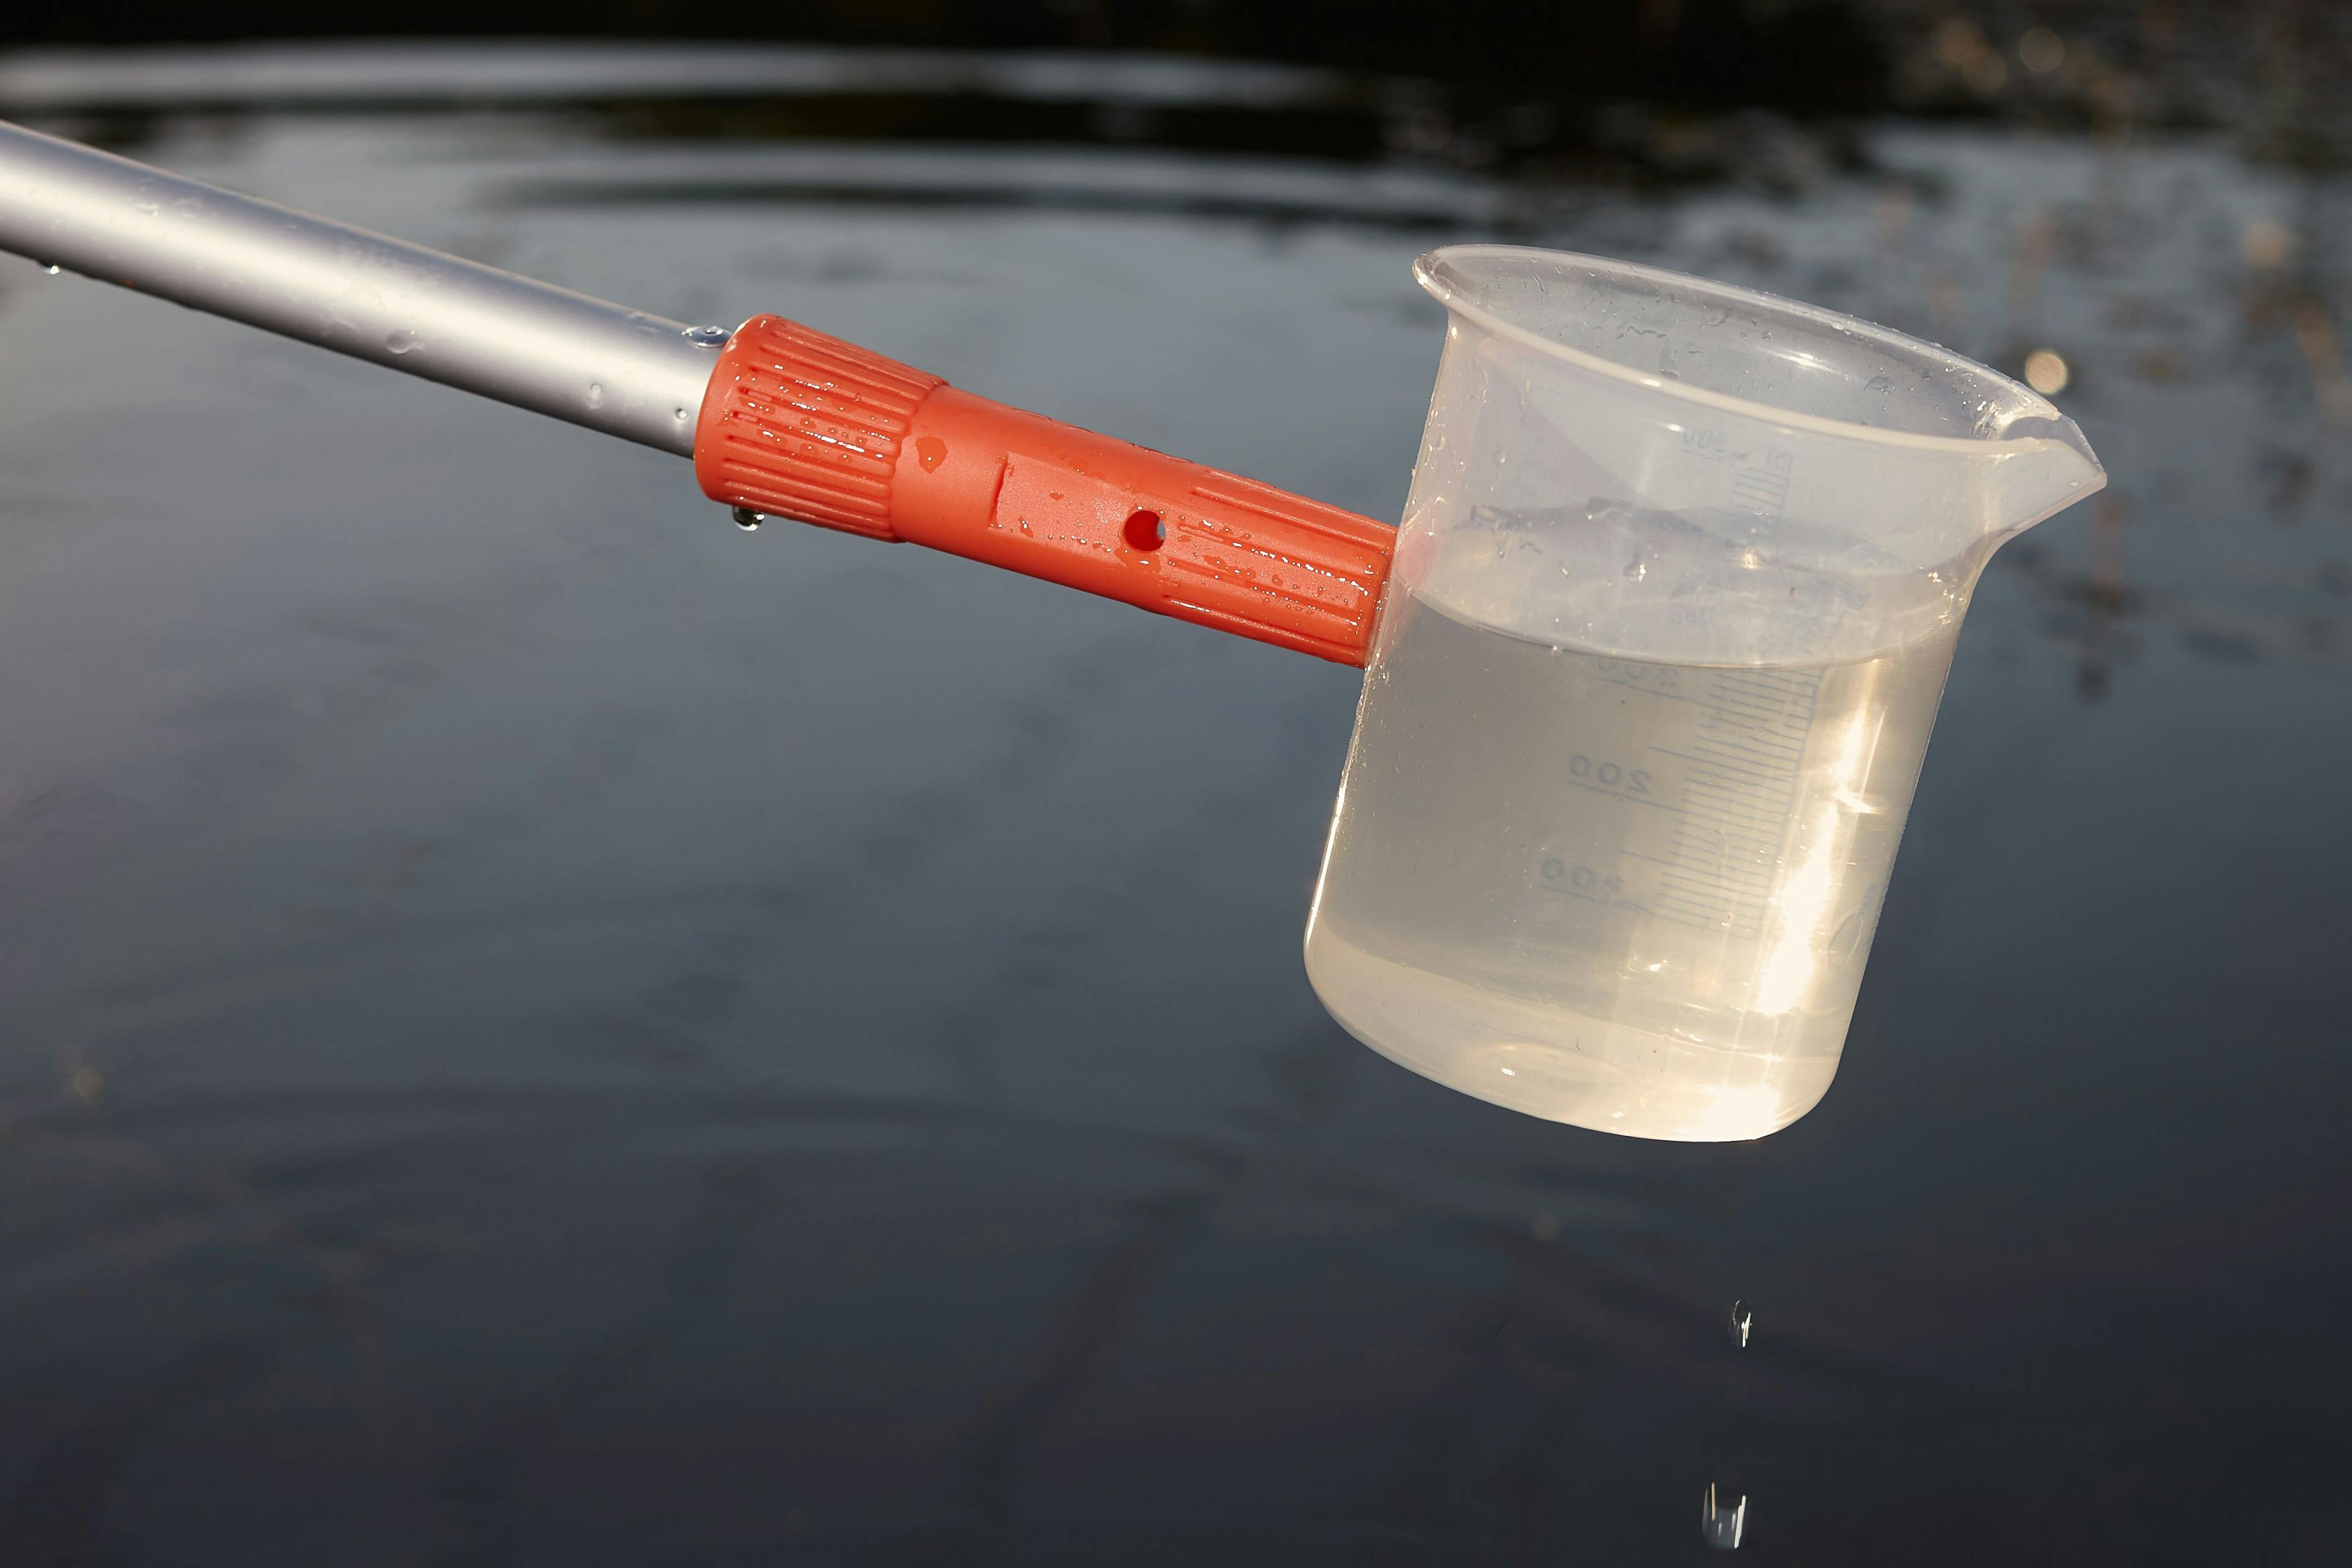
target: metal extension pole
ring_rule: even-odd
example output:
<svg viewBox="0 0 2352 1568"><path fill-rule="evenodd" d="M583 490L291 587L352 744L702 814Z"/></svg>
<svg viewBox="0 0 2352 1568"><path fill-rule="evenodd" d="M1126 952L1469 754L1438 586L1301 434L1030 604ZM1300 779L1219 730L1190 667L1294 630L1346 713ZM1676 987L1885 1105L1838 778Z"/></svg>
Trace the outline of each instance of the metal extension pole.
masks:
<svg viewBox="0 0 2352 1568"><path fill-rule="evenodd" d="M929 374L776 316L754 316L735 330L691 328L196 183L0 121L0 248L694 459L697 486L750 526L772 514L883 540L916 542L1348 665L1362 665L1397 535L1389 525L960 391Z"/></svg>
<svg viewBox="0 0 2352 1568"><path fill-rule="evenodd" d="M726 331L686 326L425 248L287 209L0 121L0 249L682 456L692 456L697 417Z"/></svg>

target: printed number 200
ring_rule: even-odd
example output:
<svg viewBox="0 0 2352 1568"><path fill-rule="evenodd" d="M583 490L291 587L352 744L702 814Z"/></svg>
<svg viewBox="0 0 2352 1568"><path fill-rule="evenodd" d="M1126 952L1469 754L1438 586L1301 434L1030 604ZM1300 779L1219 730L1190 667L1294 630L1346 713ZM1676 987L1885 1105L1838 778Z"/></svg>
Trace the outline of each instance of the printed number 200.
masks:
<svg viewBox="0 0 2352 1568"><path fill-rule="evenodd" d="M1576 754L1570 759L1569 770L1572 777L1579 779L1590 778L1604 786L1614 788L1623 784L1628 794L1647 794L1651 792L1651 777L1645 770L1622 768L1614 762L1594 760L1587 755Z"/></svg>

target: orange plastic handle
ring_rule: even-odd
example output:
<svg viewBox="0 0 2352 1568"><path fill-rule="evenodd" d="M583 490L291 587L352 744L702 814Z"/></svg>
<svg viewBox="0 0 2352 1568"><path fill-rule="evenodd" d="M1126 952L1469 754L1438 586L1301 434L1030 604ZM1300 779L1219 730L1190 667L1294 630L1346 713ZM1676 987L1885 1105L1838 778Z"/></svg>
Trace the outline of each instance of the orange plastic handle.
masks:
<svg viewBox="0 0 2352 1568"><path fill-rule="evenodd" d="M1377 521L956 390L940 378L777 317L759 316L739 329L720 356L702 404L693 458L702 490L719 502L884 540L906 540L1344 664L1363 665L1396 531Z"/></svg>

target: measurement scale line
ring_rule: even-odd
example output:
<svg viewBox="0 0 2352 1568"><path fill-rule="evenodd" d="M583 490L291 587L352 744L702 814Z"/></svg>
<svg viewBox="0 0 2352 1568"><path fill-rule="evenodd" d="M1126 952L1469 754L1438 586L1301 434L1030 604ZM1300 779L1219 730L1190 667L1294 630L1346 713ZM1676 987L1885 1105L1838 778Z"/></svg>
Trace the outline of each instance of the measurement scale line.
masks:
<svg viewBox="0 0 2352 1568"><path fill-rule="evenodd" d="M1742 831L1726 833L1723 828L1701 820L1694 824L1695 835L1689 841L1696 847L1704 848L1711 857L1762 865L1772 859L1772 841L1764 834Z"/></svg>
<svg viewBox="0 0 2352 1568"><path fill-rule="evenodd" d="M1768 897L1772 879L1772 867L1734 864L1717 867L1684 862L1657 873L1662 882L1673 885L1673 874L1677 872L1688 876L1703 876L1717 888L1719 895L1727 897L1738 892L1752 900L1764 900Z"/></svg>
<svg viewBox="0 0 2352 1568"><path fill-rule="evenodd" d="M1680 927L1710 932L1719 932L1738 940L1752 940L1747 934L1737 930L1728 921L1662 911L1661 917Z"/></svg>
<svg viewBox="0 0 2352 1568"><path fill-rule="evenodd" d="M1716 868L1684 865L1657 872L1660 885L1719 901L1762 903L1768 902L1772 880L1768 868L1752 867ZM1675 880L1677 873L1685 878L1701 878L1700 881Z"/></svg>
<svg viewBox="0 0 2352 1568"><path fill-rule="evenodd" d="M1777 745L1788 744L1798 737L1781 734L1776 728L1744 721L1737 715L1727 713L1719 709L1710 708L1704 710L1699 728L1704 733L1736 734L1752 738Z"/></svg>
<svg viewBox="0 0 2352 1568"><path fill-rule="evenodd" d="M1732 696L1718 693L1704 700L1704 705L1731 717L1741 717L1774 723L1785 721L1800 704L1790 699L1753 699L1743 695Z"/></svg>
<svg viewBox="0 0 2352 1568"><path fill-rule="evenodd" d="M1718 679L1710 683L1710 689L1724 700L1784 708L1812 700L1812 690L1801 686L1786 686Z"/></svg>
<svg viewBox="0 0 2352 1568"><path fill-rule="evenodd" d="M1779 816L1786 814L1771 812L1769 802L1763 803L1763 809L1751 809L1751 795L1737 791L1733 783L1702 778L1696 773L1685 781L1685 792L1707 797L1690 804L1702 806L1723 821L1738 821L1762 831L1777 831Z"/></svg>
<svg viewBox="0 0 2352 1568"><path fill-rule="evenodd" d="M1760 928L1758 923L1734 910L1677 909L1664 911L1671 916L1678 914L1684 923L1694 923L1736 935L1748 935Z"/></svg>
<svg viewBox="0 0 2352 1568"><path fill-rule="evenodd" d="M1606 683L1618 686L1622 689L1626 689L1662 700L1689 701L1696 700L1685 693L1657 689L1632 681L1601 677Z"/></svg>
<svg viewBox="0 0 2352 1568"><path fill-rule="evenodd" d="M1748 798L1760 800L1775 812L1784 809L1797 784L1796 768L1718 754L1668 752L1691 765L1683 771L1688 780L1703 779L1716 787L1738 789Z"/></svg>
<svg viewBox="0 0 2352 1568"><path fill-rule="evenodd" d="M1730 684L1748 682L1762 686L1809 692L1817 689L1822 677L1818 670L1794 672L1760 666L1719 668L1709 671L1709 679L1718 683Z"/></svg>
<svg viewBox="0 0 2352 1568"><path fill-rule="evenodd" d="M1717 692L1711 700L1726 707L1735 707L1765 713L1777 720L1795 714L1802 716L1802 710L1812 705L1813 698L1803 693L1771 693L1734 690Z"/></svg>
<svg viewBox="0 0 2352 1568"><path fill-rule="evenodd" d="M1706 852L1713 865L1743 867L1769 871L1778 858L1760 839L1752 839L1737 845L1720 842L1711 845L1694 840L1690 847Z"/></svg>
<svg viewBox="0 0 2352 1568"><path fill-rule="evenodd" d="M1758 747L1730 744L1719 737L1701 734L1692 743L1699 752L1686 760L1769 771L1793 772L1798 759L1796 753L1782 754Z"/></svg>
<svg viewBox="0 0 2352 1568"><path fill-rule="evenodd" d="M1685 792L1703 790L1739 815L1765 821L1777 821L1792 801L1788 787L1775 787L1776 781L1710 763L1698 763L1689 769L1684 782Z"/></svg>
<svg viewBox="0 0 2352 1568"><path fill-rule="evenodd" d="M1686 847L1692 852L1685 856L1681 863L1687 865L1702 859L1711 871L1740 869L1769 871L1775 858L1759 845L1751 844L1738 846L1707 843L1702 839L1694 839Z"/></svg>
<svg viewBox="0 0 2352 1568"><path fill-rule="evenodd" d="M1789 785L1779 785L1769 774L1760 778L1727 765L1710 762L1698 762L1692 766L1684 780L1685 790L1702 790L1721 798L1726 804L1746 814L1773 820L1785 814L1790 793Z"/></svg>
<svg viewBox="0 0 2352 1568"><path fill-rule="evenodd" d="M1780 734L1772 731L1729 721L1702 722L1697 728L1699 736L1726 744L1743 744L1768 747L1777 750L1790 745L1795 738Z"/></svg>
<svg viewBox="0 0 2352 1568"><path fill-rule="evenodd" d="M1686 907L1706 909L1727 919L1760 919L1765 906L1764 901L1749 894L1724 894L1685 885L1662 886L1655 896L1661 899L1671 898L1680 900Z"/></svg>
<svg viewBox="0 0 2352 1568"><path fill-rule="evenodd" d="M1645 915L1654 912L1645 907L1634 904L1629 900L1614 900L1599 895L1542 882L1538 887L1543 890L1564 896L1601 904L1606 907L1624 909Z"/></svg>
<svg viewBox="0 0 2352 1568"><path fill-rule="evenodd" d="M1768 798L1777 809L1795 782L1790 770L1770 767L1726 756L1699 753L1684 756L1683 760L1691 764L1684 773L1691 779L1703 778L1715 786L1740 789L1750 796Z"/></svg>
<svg viewBox="0 0 2352 1568"><path fill-rule="evenodd" d="M1703 870L1708 875L1748 879L1760 878L1769 882L1776 868L1774 858L1759 852L1744 854L1727 854L1707 850L1706 847L1694 845L1692 848L1701 853L1685 856L1675 863L1680 869Z"/></svg>
<svg viewBox="0 0 2352 1568"><path fill-rule="evenodd" d="M1713 885L1670 879L1663 872L1660 877L1660 889L1681 897L1695 900L1710 907L1721 907L1730 910L1751 909L1759 914L1769 900L1764 892L1752 888L1735 888L1725 885Z"/></svg>
<svg viewBox="0 0 2352 1568"><path fill-rule="evenodd" d="M1800 737L1780 735L1731 724L1702 724L1699 728L1699 738L1714 743L1754 751L1759 754L1795 756L1802 749Z"/></svg>
<svg viewBox="0 0 2352 1568"><path fill-rule="evenodd" d="M1658 912L1681 917L1685 921L1695 920L1708 925L1733 926L1738 920L1738 911L1708 906L1695 905L1677 898L1671 902L1662 898L1652 906Z"/></svg>
<svg viewBox="0 0 2352 1568"><path fill-rule="evenodd" d="M1570 779L1565 782L1575 787L1635 805L1649 806L1675 813L1680 809L1664 802L1627 795L1613 789Z"/></svg>
<svg viewBox="0 0 2352 1568"><path fill-rule="evenodd" d="M1818 682L1778 682L1718 677L1710 683L1715 690L1757 700L1779 702L1784 705L1811 701L1818 693Z"/></svg>
<svg viewBox="0 0 2352 1568"><path fill-rule="evenodd" d="M1753 941L1758 939L1760 930L1742 924L1734 917L1694 911L1672 911L1664 917L1685 927L1719 933L1739 940Z"/></svg>
<svg viewBox="0 0 2352 1568"><path fill-rule="evenodd" d="M1704 846L1693 846L1694 853L1685 856L1676 863L1682 869L1703 870L1710 877L1769 882L1775 868L1771 858L1758 855L1714 854Z"/></svg>
<svg viewBox="0 0 2352 1568"><path fill-rule="evenodd" d="M1662 887L1658 897L1678 899L1690 908L1702 908L1725 919L1760 919L1763 906L1761 901L1752 896L1731 896L1711 895L1708 889L1684 886Z"/></svg>
<svg viewBox="0 0 2352 1568"><path fill-rule="evenodd" d="M1690 762L1712 762L1730 769L1749 769L1759 773L1778 773L1785 778L1795 773L1804 752L1773 752L1758 745L1729 745L1718 736L1699 736L1690 744L1702 749Z"/></svg>
<svg viewBox="0 0 2352 1568"><path fill-rule="evenodd" d="M1748 771L1740 769L1739 765L1724 759L1698 755L1653 745L1649 750L1691 763L1734 771ZM1755 770L1754 777L1769 782L1781 782L1768 773Z"/></svg>
<svg viewBox="0 0 2352 1568"><path fill-rule="evenodd" d="M1733 879L1759 883L1760 891L1769 887L1772 867L1756 862L1733 859L1718 859L1702 853L1693 853L1669 864L1668 870L1696 876L1703 876L1727 887ZM1663 879L1668 874L1665 870L1657 874Z"/></svg>
<svg viewBox="0 0 2352 1568"><path fill-rule="evenodd" d="M1685 855L1681 863L1687 865L1703 859L1710 871L1769 871L1775 858L1759 845L1752 843L1736 846L1694 839L1686 847L1691 853Z"/></svg>
<svg viewBox="0 0 2352 1568"><path fill-rule="evenodd" d="M1703 858L1710 874L1765 877L1768 880L1774 868L1775 858L1759 849L1746 851L1718 851L1703 845L1693 845L1693 848L1704 854L1686 857L1678 863L1687 868Z"/></svg>
<svg viewBox="0 0 2352 1568"><path fill-rule="evenodd" d="M1789 727L1792 720L1801 727L1810 725L1810 717L1803 715L1791 715L1784 706L1759 710L1747 710L1729 703L1713 703L1706 706L1706 712L1727 723L1777 736Z"/></svg>
<svg viewBox="0 0 2352 1568"><path fill-rule="evenodd" d="M1694 826L1698 834L1711 837L1712 842L1707 845L1710 852L1720 856L1735 856L1759 857L1767 854L1768 834L1725 822L1720 819L1708 820L1703 818L1696 821ZM1706 842L1704 837L1694 842Z"/></svg>
<svg viewBox="0 0 2352 1568"><path fill-rule="evenodd" d="M1711 684L1709 700L1726 703L1777 710L1786 706L1786 699L1751 688L1726 682L1718 681Z"/></svg>
<svg viewBox="0 0 2352 1568"><path fill-rule="evenodd" d="M1772 829L1758 823L1714 814L1712 808L1692 812L1689 818L1696 829L1712 836L1719 852L1762 854L1775 842L1777 837Z"/></svg>
<svg viewBox="0 0 2352 1568"><path fill-rule="evenodd" d="M1729 726L1702 726L1693 738L1692 744L1711 746L1764 760L1778 760L1783 754L1769 744L1773 738L1743 731Z"/></svg>
<svg viewBox="0 0 2352 1568"><path fill-rule="evenodd" d="M1780 809L1795 782L1793 766L1776 766L1769 763L1701 753L1684 756L1683 760L1693 765L1685 771L1689 777L1706 776L1714 784L1742 789L1748 795L1770 799L1774 809Z"/></svg>
<svg viewBox="0 0 2352 1568"><path fill-rule="evenodd" d="M1728 868L1725 865L1713 865L1696 856L1657 873L1660 886L1677 886L1688 893L1705 893L1717 900L1722 900L1739 889L1731 885L1731 879L1736 873L1736 868ZM1673 880L1673 872L1682 872L1683 877L1706 877L1706 887ZM1750 899L1760 895L1750 889Z"/></svg>
<svg viewBox="0 0 2352 1568"><path fill-rule="evenodd" d="M1777 735L1779 714L1749 715L1739 712L1727 704L1710 704L1704 708L1700 724L1701 729L1729 730L1765 735Z"/></svg>
<svg viewBox="0 0 2352 1568"><path fill-rule="evenodd" d="M1787 700L1778 700L1747 694L1725 695L1719 693L1710 700L1712 704L1727 708L1741 708L1777 719L1784 715L1789 706Z"/></svg>
<svg viewBox="0 0 2352 1568"><path fill-rule="evenodd" d="M1741 904L1754 901L1727 895L1717 890L1684 882L1662 883L1656 897L1662 900L1673 900L1685 908L1718 911L1727 916L1736 916Z"/></svg>
<svg viewBox="0 0 2352 1568"><path fill-rule="evenodd" d="M1769 892L1774 868L1769 864L1735 861L1725 865L1696 866L1685 861L1670 869L1688 874L1704 874L1728 888L1735 881L1753 885L1755 896L1760 897ZM1668 879L1671 872L1660 872L1661 879Z"/></svg>

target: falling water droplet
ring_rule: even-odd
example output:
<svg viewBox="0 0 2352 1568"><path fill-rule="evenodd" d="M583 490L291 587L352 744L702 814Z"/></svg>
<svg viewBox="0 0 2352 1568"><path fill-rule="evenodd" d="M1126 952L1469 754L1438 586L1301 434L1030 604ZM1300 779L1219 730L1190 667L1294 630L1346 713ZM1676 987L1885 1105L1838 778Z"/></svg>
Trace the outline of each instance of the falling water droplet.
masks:
<svg viewBox="0 0 2352 1568"><path fill-rule="evenodd" d="M1717 1487L1711 1483L1706 1491L1702 1512L1702 1537L1709 1546L1724 1551L1736 1550L1741 1543L1748 1500L1743 1493L1735 1503L1726 1506L1718 1499Z"/></svg>
<svg viewBox="0 0 2352 1568"><path fill-rule="evenodd" d="M741 506L735 506L731 511L732 518L739 527L747 531L756 531L766 519L766 515Z"/></svg>
<svg viewBox="0 0 2352 1568"><path fill-rule="evenodd" d="M1735 1301L1731 1310L1730 1329L1736 1344L1741 1348L1746 1348L1748 1342L1753 1319L1752 1308L1745 1301Z"/></svg>
<svg viewBox="0 0 2352 1568"><path fill-rule="evenodd" d="M405 355L418 346L419 341L415 334L404 329L396 329L386 335L385 345L390 353L395 355Z"/></svg>

